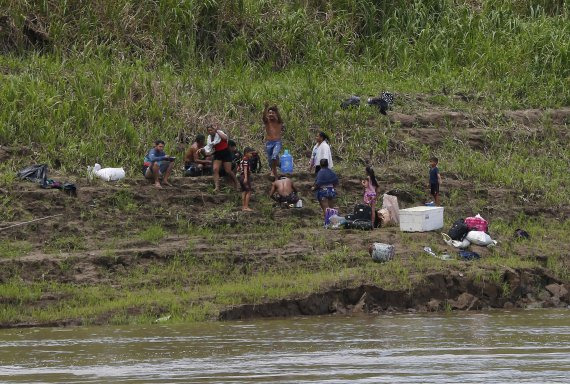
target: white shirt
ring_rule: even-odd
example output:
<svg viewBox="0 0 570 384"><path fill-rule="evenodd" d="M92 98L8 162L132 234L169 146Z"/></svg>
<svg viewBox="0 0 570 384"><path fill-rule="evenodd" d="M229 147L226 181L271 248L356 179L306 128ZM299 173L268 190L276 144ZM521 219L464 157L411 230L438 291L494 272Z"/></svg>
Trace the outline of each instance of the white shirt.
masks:
<svg viewBox="0 0 570 384"><path fill-rule="evenodd" d="M326 141L322 141L320 144L318 143L313 147L311 163L311 166L318 166L321 159L328 159L329 168L333 168L333 162L330 147Z"/></svg>

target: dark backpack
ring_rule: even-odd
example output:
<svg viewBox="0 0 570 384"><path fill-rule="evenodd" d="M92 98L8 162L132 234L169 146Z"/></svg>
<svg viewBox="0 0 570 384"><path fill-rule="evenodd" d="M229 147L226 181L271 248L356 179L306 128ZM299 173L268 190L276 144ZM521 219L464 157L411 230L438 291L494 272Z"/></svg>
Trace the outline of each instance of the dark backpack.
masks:
<svg viewBox="0 0 570 384"><path fill-rule="evenodd" d="M348 220L348 218L343 226L347 229L353 229L368 230L372 230L373 228L372 223L370 219L366 220Z"/></svg>
<svg viewBox="0 0 570 384"><path fill-rule="evenodd" d="M345 220L346 218L345 228L350 229L354 229L371 230L373 227L371 220L372 211L370 206L363 204L357 204L354 208L353 213L346 215Z"/></svg>
<svg viewBox="0 0 570 384"><path fill-rule="evenodd" d="M469 231L469 230L465 222L462 218L455 221L452 226L448 232L449 237L453 240L462 241Z"/></svg>
<svg viewBox="0 0 570 384"><path fill-rule="evenodd" d="M354 208L353 213L351 214L346 215L346 220L366 220L371 221L371 213L372 215L371 207L367 205L363 204L357 204Z"/></svg>

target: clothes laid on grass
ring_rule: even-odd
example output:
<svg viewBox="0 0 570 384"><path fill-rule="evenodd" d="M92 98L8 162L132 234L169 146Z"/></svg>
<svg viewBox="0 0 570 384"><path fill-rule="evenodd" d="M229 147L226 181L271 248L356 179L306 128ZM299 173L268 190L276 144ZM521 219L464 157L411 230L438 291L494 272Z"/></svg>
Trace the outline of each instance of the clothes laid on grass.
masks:
<svg viewBox="0 0 570 384"><path fill-rule="evenodd" d="M36 164L27 167L19 171L17 175L20 179L29 181L36 182L41 185L45 185L47 178L48 168L47 164Z"/></svg>
<svg viewBox="0 0 570 384"><path fill-rule="evenodd" d="M77 190L75 184L66 182L62 183L48 178L48 168L47 164L35 164L27 167L19 171L17 175L20 179L35 182L39 184L41 188L48 189L52 188L61 190L72 196L76 196Z"/></svg>

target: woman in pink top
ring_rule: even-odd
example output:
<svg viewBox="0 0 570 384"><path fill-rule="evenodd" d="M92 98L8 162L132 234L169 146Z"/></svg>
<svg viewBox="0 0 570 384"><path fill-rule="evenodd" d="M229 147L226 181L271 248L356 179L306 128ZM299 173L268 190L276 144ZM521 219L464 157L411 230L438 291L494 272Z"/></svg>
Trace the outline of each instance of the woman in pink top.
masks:
<svg viewBox="0 0 570 384"><path fill-rule="evenodd" d="M371 167L367 166L366 169L367 178L364 180L362 180L362 184L364 187L364 195L363 197L364 203L370 206L372 211L371 216L372 226L374 227L376 212L375 208L377 196L378 183L376 179L374 171Z"/></svg>

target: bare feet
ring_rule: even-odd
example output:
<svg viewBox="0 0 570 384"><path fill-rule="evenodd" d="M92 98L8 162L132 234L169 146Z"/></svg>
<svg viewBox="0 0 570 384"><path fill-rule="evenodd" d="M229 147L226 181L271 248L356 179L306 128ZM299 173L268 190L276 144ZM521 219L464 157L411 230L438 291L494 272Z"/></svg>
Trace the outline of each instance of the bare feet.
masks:
<svg viewBox="0 0 570 384"><path fill-rule="evenodd" d="M249 212L253 212L253 209L252 209L248 207L244 207L243 206L242 211Z"/></svg>
<svg viewBox="0 0 570 384"><path fill-rule="evenodd" d="M163 185L164 185L172 187L172 184L166 181L163 181Z"/></svg>
<svg viewBox="0 0 570 384"><path fill-rule="evenodd" d="M158 182L157 182L153 185L157 188L162 189L162 187L160 183Z"/></svg>

